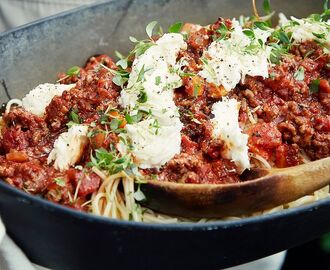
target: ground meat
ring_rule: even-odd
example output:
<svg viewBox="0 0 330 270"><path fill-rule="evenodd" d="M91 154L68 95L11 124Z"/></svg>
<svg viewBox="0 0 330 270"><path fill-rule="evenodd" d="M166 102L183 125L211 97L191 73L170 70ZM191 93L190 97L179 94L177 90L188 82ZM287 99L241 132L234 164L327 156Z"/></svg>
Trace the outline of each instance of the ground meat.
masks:
<svg viewBox="0 0 330 270"><path fill-rule="evenodd" d="M328 76L328 69L326 65L329 60L329 55L325 55L322 49L313 42L307 42L298 46L294 46L292 50L293 56L283 58L281 64L273 66L269 72L272 75L267 79L263 79L259 77L247 77L245 81L234 90L233 94L238 100L245 101L250 110L257 108L256 113L260 122L271 123L272 126L276 126L281 135L283 145L276 150L276 155L274 156L273 152L265 151L266 147L256 147L256 144L251 142L253 138L250 138L250 151L255 152L269 159L274 159L275 163L282 167L298 164L301 161L296 157L300 151L305 151L312 160L328 156L330 155L327 133L329 130L329 102L330 90L328 79L321 76ZM309 87L312 81L320 78L319 93L310 93ZM304 78L300 81L295 78L295 74L299 68L303 68L304 72ZM266 139L272 133L271 128L262 137ZM313 53L306 57L305 54L313 49ZM258 123L253 129L258 129L262 130ZM241 115L246 110L243 105ZM289 160L289 155L293 155L292 160Z"/></svg>
<svg viewBox="0 0 330 270"><path fill-rule="evenodd" d="M231 183L240 181L236 172L236 165L228 160L218 160L213 162L209 162L203 155L201 152L198 152L193 155L186 153L182 153L178 155L168 162L159 174L159 180L168 181L187 183L214 183L212 184Z"/></svg>
<svg viewBox="0 0 330 270"><path fill-rule="evenodd" d="M57 131L63 128L69 120L69 116L70 110L75 109L83 122L87 122L95 116L99 110L105 110L111 103L116 107L115 101L119 95L119 87L112 82L113 76L108 70L99 66L99 63L96 58L88 63L88 67L86 76L78 81L75 88L65 92L60 96L56 96L46 108L45 120L52 131ZM107 58L104 57L99 59L104 60L104 64L109 66L112 68L116 68L114 63Z"/></svg>
<svg viewBox="0 0 330 270"><path fill-rule="evenodd" d="M313 138L312 142L310 146L304 149L309 156L312 160L315 160L323 158L328 157L330 153L330 134L328 133L316 133Z"/></svg>
<svg viewBox="0 0 330 270"><path fill-rule="evenodd" d="M19 188L35 194L42 194L46 189L52 178L54 171L52 168L43 166L38 160L34 160L21 163L22 162L13 162L9 161L2 157L0 157L0 177L4 178L10 184Z"/></svg>
<svg viewBox="0 0 330 270"><path fill-rule="evenodd" d="M192 32L189 36L187 42L188 45L191 50L197 54L201 55L204 49L206 49L211 42L210 34L208 30L205 28L201 28L200 30Z"/></svg>
<svg viewBox="0 0 330 270"><path fill-rule="evenodd" d="M29 146L29 142L27 134L19 127L10 127L12 128L7 128L3 130L2 137L2 148L4 149L4 153L8 153L11 149L20 150L18 151L23 150L27 148Z"/></svg>
<svg viewBox="0 0 330 270"><path fill-rule="evenodd" d="M44 157L49 154L51 148L55 139L59 135L50 133L45 122L43 118L39 117L28 112L21 108L13 108L9 113L4 115L3 119L5 123L5 126L2 130L2 148L6 154L12 150L17 150L19 151L24 150L31 157L39 158Z"/></svg>

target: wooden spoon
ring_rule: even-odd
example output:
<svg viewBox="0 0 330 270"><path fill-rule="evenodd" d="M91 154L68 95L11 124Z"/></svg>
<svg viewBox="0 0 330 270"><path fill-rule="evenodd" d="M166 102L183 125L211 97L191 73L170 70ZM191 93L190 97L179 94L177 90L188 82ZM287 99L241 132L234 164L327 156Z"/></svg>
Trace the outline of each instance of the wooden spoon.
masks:
<svg viewBox="0 0 330 270"><path fill-rule="evenodd" d="M267 169L251 170L248 179L254 178L254 179L232 184L186 184L152 180L148 181L145 185L140 185L147 199L143 204L149 208L162 213L186 217L206 218L230 216L238 216L272 208L298 199L330 184L330 157L297 166L280 169Z"/></svg>

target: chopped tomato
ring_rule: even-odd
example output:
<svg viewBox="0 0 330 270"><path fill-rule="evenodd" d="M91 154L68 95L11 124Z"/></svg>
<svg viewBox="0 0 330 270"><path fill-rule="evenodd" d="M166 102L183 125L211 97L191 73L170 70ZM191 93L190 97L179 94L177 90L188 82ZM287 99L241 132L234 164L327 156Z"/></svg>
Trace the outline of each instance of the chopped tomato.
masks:
<svg viewBox="0 0 330 270"><path fill-rule="evenodd" d="M102 147L103 144L105 140L105 133L101 132L98 133L94 135L94 136L90 138L91 144L94 149L98 149L98 148Z"/></svg>
<svg viewBox="0 0 330 270"><path fill-rule="evenodd" d="M92 172L85 172L80 170L74 169L69 169L67 172L69 178L76 186L81 185L79 186L78 195L81 196L85 196L94 192L97 190L100 184L100 180L101 180L99 176Z"/></svg>
<svg viewBox="0 0 330 270"><path fill-rule="evenodd" d="M263 157L268 160L271 156L274 148L278 147L282 142L282 135L275 125L270 123L258 123L252 127L249 131L249 143L248 141L250 151L259 155Z"/></svg>
<svg viewBox="0 0 330 270"><path fill-rule="evenodd" d="M300 163L298 147L292 146L294 145L283 144L276 148L275 158L276 156L275 162L276 166L280 168L288 167L297 165Z"/></svg>
<svg viewBox="0 0 330 270"><path fill-rule="evenodd" d="M206 83L206 87L208 91L208 95L209 97L219 99L227 93L227 92L223 86L217 86L213 83Z"/></svg>
<svg viewBox="0 0 330 270"><path fill-rule="evenodd" d="M282 143L282 135L281 133L274 124L270 123L258 123L252 127L249 132L250 135L249 140L249 144L260 146L267 149L272 149L278 146Z"/></svg>
<svg viewBox="0 0 330 270"><path fill-rule="evenodd" d="M188 136L184 135L182 135L181 144L183 152L185 152L189 154L193 154L197 149L198 145L197 143L192 141Z"/></svg>
<svg viewBox="0 0 330 270"><path fill-rule="evenodd" d="M319 92L321 93L325 93L330 94L330 86L328 80L322 79L321 78L319 85Z"/></svg>
<svg viewBox="0 0 330 270"><path fill-rule="evenodd" d="M205 85L204 79L197 75L190 77L185 77L183 80L183 82L185 86L185 90L189 96L195 96L193 97L201 96L204 92L204 83Z"/></svg>
<svg viewBox="0 0 330 270"><path fill-rule="evenodd" d="M11 149L9 153L6 154L6 159L10 161L19 162L24 162L28 160L29 158L27 154L23 151L18 151Z"/></svg>

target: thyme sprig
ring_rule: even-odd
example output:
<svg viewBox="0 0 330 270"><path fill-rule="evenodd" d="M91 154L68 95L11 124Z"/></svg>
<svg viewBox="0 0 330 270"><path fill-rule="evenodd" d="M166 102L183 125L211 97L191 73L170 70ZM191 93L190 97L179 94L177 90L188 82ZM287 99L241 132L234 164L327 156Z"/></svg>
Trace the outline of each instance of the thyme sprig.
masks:
<svg viewBox="0 0 330 270"><path fill-rule="evenodd" d="M101 170L107 171L110 175L115 174L130 168L133 166L132 158L128 155L121 156L115 149L115 148L112 144L111 147L110 151L107 150L103 148L96 149L94 155L91 151L90 159L92 160L86 165L90 167L95 167Z"/></svg>

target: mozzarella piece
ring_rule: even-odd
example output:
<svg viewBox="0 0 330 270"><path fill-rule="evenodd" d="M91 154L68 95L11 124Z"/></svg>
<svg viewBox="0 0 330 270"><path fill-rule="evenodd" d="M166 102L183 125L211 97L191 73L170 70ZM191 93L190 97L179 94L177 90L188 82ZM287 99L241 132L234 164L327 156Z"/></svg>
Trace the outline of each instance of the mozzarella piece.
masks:
<svg viewBox="0 0 330 270"><path fill-rule="evenodd" d="M41 116L45 113L45 109L49 104L55 95L62 95L63 92L72 88L75 87L75 84L71 84L67 85L63 84L55 84L45 83L39 85L35 88L30 91L22 100L22 105L24 109L36 115Z"/></svg>
<svg viewBox="0 0 330 270"><path fill-rule="evenodd" d="M237 21L233 21L234 28L229 39L216 41L212 42L209 47L204 53L204 58L208 62L204 64L203 70L199 72L199 75L206 79L208 82L213 83L219 86L221 85L225 88L227 92L233 89L241 80L244 81L246 75L257 76L268 77L268 60L272 48L264 44L271 33L270 31L263 31L259 29L254 29L255 39L254 41L244 34L242 28ZM252 53L248 51L250 45L254 46L258 46L258 39L262 42L263 46L257 49L257 51Z"/></svg>
<svg viewBox="0 0 330 270"><path fill-rule="evenodd" d="M49 165L53 160L54 162L53 166L57 169L61 171L68 169L71 166L75 164L79 161L82 155L84 149L88 141L87 135L88 131L88 126L84 125L74 125L69 128L67 132L61 133L54 143L54 146L48 157L47 162Z"/></svg>
<svg viewBox="0 0 330 270"><path fill-rule="evenodd" d="M180 132L182 128L182 123L177 123L177 125L165 126L161 126L160 128L156 128L152 127L153 122L154 120L149 119L140 122L136 124L126 126L127 135L132 142L133 148L133 152L138 161L140 168L150 168L159 167L174 157L175 154L180 153L181 147L181 136Z"/></svg>
<svg viewBox="0 0 330 270"><path fill-rule="evenodd" d="M329 46L330 42L330 31L329 33L330 24L327 22L319 22L315 21L310 18L303 19L299 19L292 16L291 18L292 22L289 21L286 25L282 26L286 32L292 32L292 38L296 41L294 42L300 43L311 40L314 40L325 41L322 39L317 38L314 34L319 35L325 35L325 40ZM294 22L294 25L291 23Z"/></svg>
<svg viewBox="0 0 330 270"><path fill-rule="evenodd" d="M178 109L174 102L174 89L182 86L182 80L175 70L176 66L176 61L179 51L188 48L181 34L172 33L170 34L165 34L150 47L146 52L135 59L132 66L132 71L129 78L127 88L122 90L119 101L123 107L127 109L132 116L139 110L150 112L149 118L138 123L126 125L127 135L133 146L132 151L140 168L159 168L180 152L181 136L180 132L183 126L179 119ZM142 103L138 101L141 90L148 96L146 101ZM116 146L120 149L124 149L124 146ZM154 127L156 122L158 127ZM143 78L140 77L143 72Z"/></svg>
<svg viewBox="0 0 330 270"><path fill-rule="evenodd" d="M248 144L248 135L242 133L242 131L239 126L238 117L240 103L235 99L222 98L224 99L213 104L212 109L212 113L214 117L211 121L214 128L213 132L213 136L215 139L220 138L225 142L226 148L222 154L224 158L231 159L235 163L238 168L240 173L246 169L250 169L250 164L249 159L247 142Z"/></svg>
<svg viewBox="0 0 330 270"><path fill-rule="evenodd" d="M169 124L169 120L174 116L179 117L177 109L173 99L173 89L180 87L182 84L182 80L178 74L169 70L175 66L178 53L182 49L188 48L181 34L171 33L173 34L166 34L157 41L154 46L150 47L145 53L134 60L131 73L128 81L128 85L126 89L122 90L119 101L123 107L128 108L132 111L138 106L140 110L150 111L151 110L153 114L161 124ZM147 101L144 103L138 103L138 99L141 89L147 94ZM143 69L144 71L143 80L139 80L139 75Z"/></svg>

